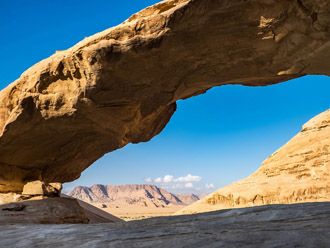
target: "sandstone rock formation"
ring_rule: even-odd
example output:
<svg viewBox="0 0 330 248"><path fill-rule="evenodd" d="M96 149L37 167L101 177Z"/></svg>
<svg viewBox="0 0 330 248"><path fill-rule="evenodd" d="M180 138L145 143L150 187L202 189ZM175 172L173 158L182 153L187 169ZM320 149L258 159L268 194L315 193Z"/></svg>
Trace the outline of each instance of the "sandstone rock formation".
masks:
<svg viewBox="0 0 330 248"><path fill-rule="evenodd" d="M96 247L100 248L115 247L135 248L150 247L165 248L172 247L207 248L220 247L233 248L242 247L246 248L265 247L330 247L330 241L330 203L308 203L292 205L274 205L250 208L219 211L210 213L187 216L163 217L126 223L115 223L92 225L49 225L45 226L39 225L0 225L0 247L13 247L17 248L36 247L54 247L69 248L76 247L83 248Z"/></svg>
<svg viewBox="0 0 330 248"><path fill-rule="evenodd" d="M299 0L295 1L279 0L255 0L251 1L235 0L168 0L148 8L134 15L122 24L99 33L84 40L67 50L58 52L28 69L19 78L0 93L0 192L21 192L24 184L31 181L40 180L46 183L71 181L78 178L81 172L106 153L122 147L129 143L148 141L162 130L176 109L176 101L202 93L214 86L229 84L240 84L253 86L271 84L308 74L330 74L330 63L323 63L330 57L330 2L323 0Z"/></svg>
<svg viewBox="0 0 330 248"><path fill-rule="evenodd" d="M68 195L77 199L84 201L102 209L125 220L134 220L160 216L168 216L173 214L188 205L200 199L195 194L187 195L176 195L154 185L94 185L90 187L79 186L74 188Z"/></svg>
<svg viewBox="0 0 330 248"><path fill-rule="evenodd" d="M5 204L0 205L0 225L9 224L25 223L32 224L57 224L98 223L121 222L122 220L91 205L75 199L59 197L54 198L48 198L31 200Z"/></svg>
<svg viewBox="0 0 330 248"><path fill-rule="evenodd" d="M22 195L27 196L34 196L39 195L44 196L42 195L49 196L60 196L62 185L61 183L51 183L47 185L43 182L38 180L36 181L28 182L28 183L24 185Z"/></svg>
<svg viewBox="0 0 330 248"><path fill-rule="evenodd" d="M177 214L188 214L223 209L238 207L247 207L268 204L281 204L305 202L330 201L330 109L309 120L305 125L300 132L286 144L264 161L260 168L254 173L248 177L242 180L225 187L209 195L197 202L179 211Z"/></svg>
<svg viewBox="0 0 330 248"><path fill-rule="evenodd" d="M132 207L165 207L168 205L187 205L195 201L199 200L198 196L194 195L176 195L154 185L94 185L91 187L79 186L74 188L68 195L75 198L89 203L98 204L110 204L118 206L126 205L130 205Z"/></svg>
<svg viewBox="0 0 330 248"><path fill-rule="evenodd" d="M194 202L198 201L200 198L199 196L193 193L189 194L176 194L176 198L177 196L180 200L180 201L184 203L184 205L189 205L193 203Z"/></svg>

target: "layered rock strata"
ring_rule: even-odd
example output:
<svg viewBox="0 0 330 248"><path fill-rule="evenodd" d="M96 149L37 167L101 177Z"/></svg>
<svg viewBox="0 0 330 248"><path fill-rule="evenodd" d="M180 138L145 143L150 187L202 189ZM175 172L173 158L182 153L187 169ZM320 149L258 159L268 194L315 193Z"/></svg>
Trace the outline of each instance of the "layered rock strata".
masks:
<svg viewBox="0 0 330 248"><path fill-rule="evenodd" d="M46 198L38 199L36 198L28 200L22 200L18 202L4 204L0 205L0 226L7 224L78 224L99 223L122 222L122 220L89 204L75 199L64 197L58 197L54 198Z"/></svg>
<svg viewBox="0 0 330 248"><path fill-rule="evenodd" d="M105 205L107 204L116 205L117 207L126 205L137 208L142 207L163 207L175 205L182 206L188 205L195 201L199 200L198 196L191 194L183 195L171 193L164 189L154 185L142 184L118 185L102 185L98 184L90 187L80 186L75 187L68 195L77 199L93 204Z"/></svg>

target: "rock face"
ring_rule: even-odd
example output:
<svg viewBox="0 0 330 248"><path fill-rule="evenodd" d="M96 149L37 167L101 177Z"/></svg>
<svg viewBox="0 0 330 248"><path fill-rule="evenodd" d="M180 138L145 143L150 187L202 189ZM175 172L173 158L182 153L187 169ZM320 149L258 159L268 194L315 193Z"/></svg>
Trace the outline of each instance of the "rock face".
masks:
<svg viewBox="0 0 330 248"><path fill-rule="evenodd" d="M31 196L41 195L42 197L43 195L50 196L60 196L61 191L62 187L62 184L58 183L51 183L47 185L43 182L38 180L39 181L35 181L29 182L28 183L24 185L22 195Z"/></svg>
<svg viewBox="0 0 330 248"><path fill-rule="evenodd" d="M192 194L188 195L176 195L154 185L140 185L135 184L131 185L94 185L91 187L87 187L79 186L73 189L68 195L75 198L86 202L95 206L124 220L129 221L155 217L162 216L168 216L172 215L176 212L199 199L196 195Z"/></svg>
<svg viewBox="0 0 330 248"><path fill-rule="evenodd" d="M200 199L198 195L194 194L176 194L176 195L185 205L189 205L193 203L194 202L198 201Z"/></svg>
<svg viewBox="0 0 330 248"><path fill-rule="evenodd" d="M94 185L91 187L87 187L79 186L73 189L68 195L75 198L89 203L98 204L109 204L117 206L115 207L120 207L124 205L132 207L165 207L169 205L187 205L195 201L199 200L198 196L194 195L176 195L154 185Z"/></svg>
<svg viewBox="0 0 330 248"><path fill-rule="evenodd" d="M242 180L225 187L209 195L197 202L179 211L177 214L186 214L238 207L247 207L268 204L281 204L305 202L330 201L330 109L315 117L305 124L300 132L286 144L264 161L260 168L254 173L248 177Z"/></svg>
<svg viewBox="0 0 330 248"><path fill-rule="evenodd" d="M330 74L330 63L324 63L330 55L330 2L323 0L300 0L296 1L278 0L255 0L251 1L235 0L168 0L148 8L134 15L122 24L87 38L66 51L61 51L35 65L23 73L20 78L0 92L0 192L21 192L24 184L31 181L40 180L46 183L71 181L77 179L81 172L106 153L122 147L129 143L137 143L149 140L163 129L176 109L176 101L202 93L214 86L229 84L258 85L267 85L280 82L307 74Z"/></svg>
<svg viewBox="0 0 330 248"><path fill-rule="evenodd" d="M330 247L330 203L305 203L307 204L284 205L273 205L250 208L219 211L210 213L187 216L164 217L126 223L121 223L90 225L49 225L45 226L39 225L0 225L0 246L21 248L32 247L58 247L69 248L76 247L83 248L96 247L100 248L115 247L124 248L158 247L162 248L175 247L207 248L216 247L248 247L252 248L259 247Z"/></svg>
<svg viewBox="0 0 330 248"><path fill-rule="evenodd" d="M98 209L93 206L75 199L55 197L57 198L45 198L45 199L22 201L14 203L4 204L0 206L0 225L9 224L25 223L32 224L57 224L98 223L121 222L121 220L116 217Z"/></svg>

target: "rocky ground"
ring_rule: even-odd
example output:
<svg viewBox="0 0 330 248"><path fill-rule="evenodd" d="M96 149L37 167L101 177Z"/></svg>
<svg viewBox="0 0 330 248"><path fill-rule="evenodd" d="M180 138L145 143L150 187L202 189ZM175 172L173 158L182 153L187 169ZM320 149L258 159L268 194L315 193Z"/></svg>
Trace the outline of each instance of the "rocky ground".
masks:
<svg viewBox="0 0 330 248"><path fill-rule="evenodd" d="M330 247L330 203L304 203L306 204L283 205L272 205L249 208L226 210L194 215L163 217L125 223L92 224L48 225L24 225L20 224L0 226L0 247L59 247L63 248L68 247L162 247Z"/></svg>

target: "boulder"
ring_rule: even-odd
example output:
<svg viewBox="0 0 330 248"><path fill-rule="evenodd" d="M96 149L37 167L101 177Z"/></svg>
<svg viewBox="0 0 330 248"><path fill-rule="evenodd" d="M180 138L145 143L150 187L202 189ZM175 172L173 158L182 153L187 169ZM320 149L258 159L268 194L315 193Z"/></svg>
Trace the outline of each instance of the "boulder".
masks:
<svg viewBox="0 0 330 248"><path fill-rule="evenodd" d="M49 183L46 188L47 188L47 195L60 196L62 188L62 183L58 183L58 182L56 183Z"/></svg>
<svg viewBox="0 0 330 248"><path fill-rule="evenodd" d="M46 195L47 191L47 189L45 183L41 181L34 181L32 182L28 182L28 183L24 185L22 195Z"/></svg>
<svg viewBox="0 0 330 248"><path fill-rule="evenodd" d="M52 198L21 200L20 202L10 203L0 205L0 226L8 224L72 224L103 223L122 222L122 220L87 203L74 199L66 197L52 197Z"/></svg>
<svg viewBox="0 0 330 248"><path fill-rule="evenodd" d="M62 186L62 184L60 183L52 183L46 184L43 182L39 180L31 182L29 182L24 185L22 195L37 196L35 195L46 196L59 196L61 192Z"/></svg>

